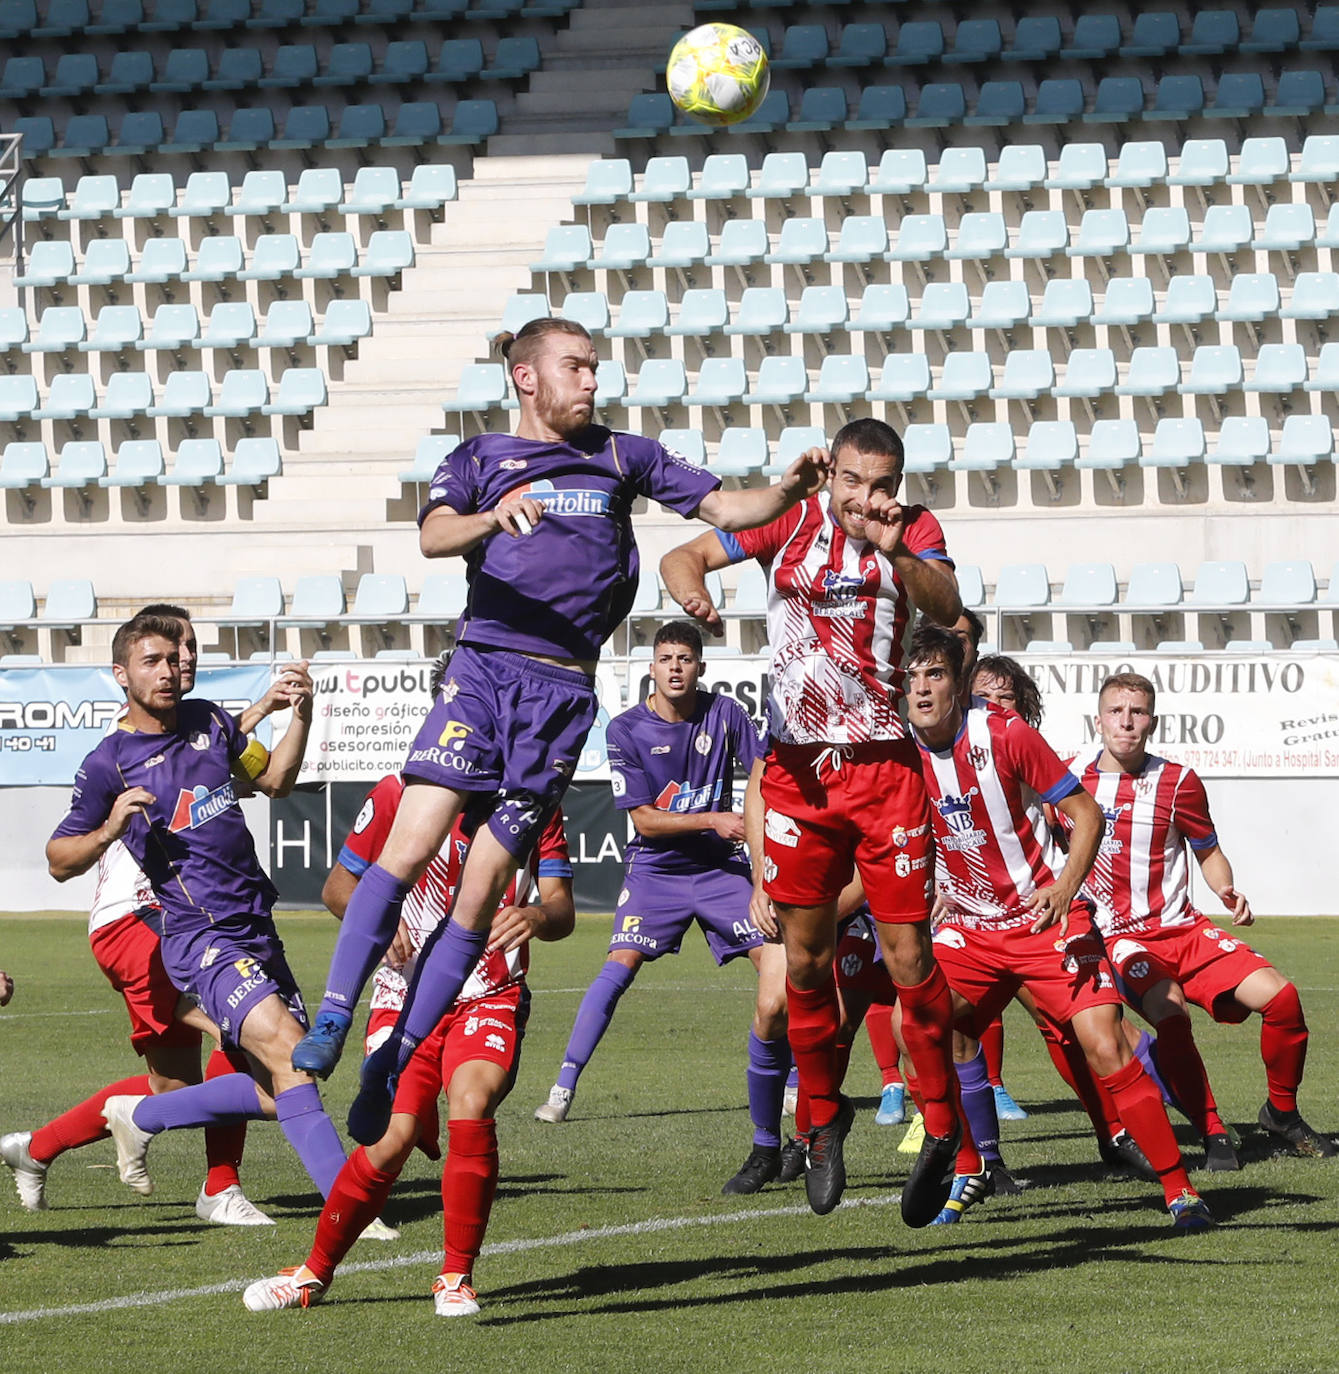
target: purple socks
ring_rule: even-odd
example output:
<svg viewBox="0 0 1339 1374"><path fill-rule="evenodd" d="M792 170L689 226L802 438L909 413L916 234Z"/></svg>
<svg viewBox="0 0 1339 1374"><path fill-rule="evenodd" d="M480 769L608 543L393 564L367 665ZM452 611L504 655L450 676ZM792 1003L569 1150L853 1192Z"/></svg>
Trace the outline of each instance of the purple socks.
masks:
<svg viewBox="0 0 1339 1374"><path fill-rule="evenodd" d="M984 1160L989 1164L1001 1164L1002 1160L999 1148L999 1127L993 1088L988 1079L984 1050L979 1047L975 1058L967 1063L954 1063L960 1085L962 1106L975 1143Z"/></svg>
<svg viewBox="0 0 1339 1374"><path fill-rule="evenodd" d="M1157 1062L1157 1040L1146 1030L1141 1030L1138 1042L1133 1051L1135 1056L1139 1060L1145 1071L1158 1089L1165 1104L1180 1110L1180 1106L1161 1076Z"/></svg>
<svg viewBox="0 0 1339 1374"><path fill-rule="evenodd" d="M234 1073L176 1090L147 1097L137 1106L133 1115L134 1125L151 1134L174 1129L221 1125L263 1118L255 1082L246 1074Z"/></svg>
<svg viewBox="0 0 1339 1374"><path fill-rule="evenodd" d="M276 1095L275 1104L278 1121L287 1139L323 1197L328 1196L345 1161L344 1150L334 1126L324 1109L314 1084L304 1083Z"/></svg>
<svg viewBox="0 0 1339 1374"><path fill-rule="evenodd" d="M395 935L405 897L412 887L374 863L364 871L350 900L340 927L327 978L327 986L318 1012L351 1016L365 983Z"/></svg>
<svg viewBox="0 0 1339 1374"><path fill-rule="evenodd" d="M747 1087L750 1115L754 1128L753 1143L758 1146L779 1148L781 1144L780 1125L785 1088L791 1061L789 1042L785 1036L775 1040L763 1041L751 1028L748 1039Z"/></svg>
<svg viewBox="0 0 1339 1374"><path fill-rule="evenodd" d="M577 1014L557 1080L558 1086L571 1090L575 1089L579 1077L611 1022L618 1001L634 980L636 971L616 961L606 961L585 994Z"/></svg>
<svg viewBox="0 0 1339 1374"><path fill-rule="evenodd" d="M396 1073L402 1070L419 1043L430 1035L455 1002L486 946L489 930L471 931L449 918L437 925L420 951L402 1011L386 1047L398 1046Z"/></svg>

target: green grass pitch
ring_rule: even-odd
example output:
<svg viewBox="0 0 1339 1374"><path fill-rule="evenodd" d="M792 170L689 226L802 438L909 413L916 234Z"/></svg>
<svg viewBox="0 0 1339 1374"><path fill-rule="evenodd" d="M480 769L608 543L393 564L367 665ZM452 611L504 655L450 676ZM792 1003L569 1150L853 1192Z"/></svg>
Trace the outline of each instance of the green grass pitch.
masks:
<svg viewBox="0 0 1339 1374"><path fill-rule="evenodd" d="M958 1226L911 1233L900 1222L894 1196L909 1159L894 1152L901 1130L873 1124L877 1077L863 1037L847 1083L861 1109L847 1147L849 1204L823 1219L806 1212L801 1182L742 1199L719 1196L749 1146L743 1070L753 974L743 965L717 971L695 936L683 956L644 969L586 1074L569 1123L554 1128L531 1119L554 1076L580 995L603 959L608 921L586 917L567 942L535 951L534 1008L518 1084L499 1116L503 1177L477 1282L484 1308L479 1318L442 1322L427 1296L442 1235L436 1168L416 1154L387 1209L401 1241L358 1244L325 1305L306 1313L247 1314L239 1287L305 1256L317 1215L312 1189L272 1123L251 1127L243 1176L247 1193L278 1220L275 1229L232 1230L199 1223L191 1206L203 1175L203 1143L193 1131L160 1137L149 1155L157 1192L142 1200L118 1184L110 1141L61 1157L50 1171L48 1213L22 1212L6 1170L0 1186L0 1368L39 1371L463 1370L650 1371L1005 1370L1335 1370L1332 1258L1339 1213L1339 1165L1274 1157L1253 1121L1265 1094L1256 1022L1234 1029L1195 1020L1224 1115L1241 1132L1247 1168L1235 1176L1193 1174L1223 1224L1207 1235L1174 1235L1153 1187L1112 1177L1098 1163L1085 1118L1058 1081L1029 1022L1009 1013L1005 1080L1031 1117L1002 1130L1008 1163L1035 1186L1019 1197L990 1200ZM77 918L13 918L0 921L0 962L18 981L14 1001L0 1013L0 1130L29 1128L135 1067L122 1006L94 966ZM1299 983L1313 1036L1302 1109L1320 1129L1338 1128L1335 921L1274 919L1257 926L1252 940ZM285 915L280 926L303 987L317 991L333 937L327 920ZM353 1063L344 1063L324 1092L339 1125L354 1085ZM1186 1127L1175 1118L1192 1164L1201 1159Z"/></svg>

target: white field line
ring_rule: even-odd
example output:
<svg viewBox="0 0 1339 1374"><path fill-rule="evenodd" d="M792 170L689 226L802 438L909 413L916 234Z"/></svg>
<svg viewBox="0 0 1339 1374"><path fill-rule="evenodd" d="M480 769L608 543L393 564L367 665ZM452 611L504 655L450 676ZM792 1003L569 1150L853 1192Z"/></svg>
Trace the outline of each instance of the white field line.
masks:
<svg viewBox="0 0 1339 1374"><path fill-rule="evenodd" d="M702 1227L746 1225L754 1222L810 1214L806 1204L705 1216L664 1218L572 1231L548 1237L523 1238L484 1245L482 1256L506 1255L545 1249L578 1246L615 1238ZM59 1307L0 1312L0 1325L105 1313L242 1291L253 1280L243 1279L202 1286L135 1293L82 1304ZM383 1272L399 1268L437 1263L440 1258L440 1248L372 1261L355 1262L341 1266L340 1274ZM843 1201L840 1208L886 1206L898 1201L900 1193Z"/></svg>

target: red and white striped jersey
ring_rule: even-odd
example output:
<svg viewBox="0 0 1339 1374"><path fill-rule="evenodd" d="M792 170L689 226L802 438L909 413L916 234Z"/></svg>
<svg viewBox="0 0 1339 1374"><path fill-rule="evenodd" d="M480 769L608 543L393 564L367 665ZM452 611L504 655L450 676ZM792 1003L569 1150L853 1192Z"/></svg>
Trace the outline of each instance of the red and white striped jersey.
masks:
<svg viewBox="0 0 1339 1374"><path fill-rule="evenodd" d="M158 900L148 879L123 842L118 839L111 844L97 860L94 893L90 909L88 932L90 936L98 930L135 912L160 909Z"/></svg>
<svg viewBox="0 0 1339 1374"><path fill-rule="evenodd" d="M906 729L897 709L903 681L901 666L912 607L890 560L868 540L848 538L831 515L829 495L825 492L806 500L774 522L756 529L718 535L732 563L757 558L766 573L768 633L772 651L769 725L773 740L791 743L846 744L903 738ZM922 506L904 506L904 544L922 559L943 561L951 567L940 522Z"/></svg>
<svg viewBox="0 0 1339 1374"><path fill-rule="evenodd" d="M1084 890L1096 903L1098 924L1104 934L1123 934L1151 928L1190 925L1198 915L1189 904L1187 848L1208 849L1218 844L1203 783L1192 769L1151 754L1137 773L1099 770L1100 748L1095 754L1080 756L1070 762L1070 770L1103 809L1106 830Z"/></svg>
<svg viewBox="0 0 1339 1374"><path fill-rule="evenodd" d="M991 705L972 705L966 712L953 746L940 750L929 749L915 732L929 797L937 852L936 881L955 916L985 925L1007 927L1036 919L1023 905L1035 890L1051 884L1064 865L1064 856L1046 825L1041 803L1058 801L1078 790L1080 785L1039 733L1013 712Z"/></svg>

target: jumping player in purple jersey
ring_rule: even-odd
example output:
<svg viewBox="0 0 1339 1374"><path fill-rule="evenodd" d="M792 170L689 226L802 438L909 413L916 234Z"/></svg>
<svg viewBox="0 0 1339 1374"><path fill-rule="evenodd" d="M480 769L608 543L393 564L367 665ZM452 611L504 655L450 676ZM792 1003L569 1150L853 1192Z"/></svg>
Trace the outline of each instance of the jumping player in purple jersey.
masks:
<svg viewBox="0 0 1339 1374"><path fill-rule="evenodd" d="M579 1077L610 1024L617 1005L644 963L679 951L685 933L697 922L718 965L746 955L759 971L756 1009L748 1041L747 1092L754 1129L752 1149L744 1165L722 1190L728 1194L755 1192L780 1174L781 1108L790 1057L785 1022L784 951L778 942L768 943L749 915L754 880L740 843L746 838L743 814L731 810L732 781L737 767L747 771L751 788L759 785L765 748L749 715L734 700L699 689L703 643L696 627L684 621L663 625L654 638L650 671L654 691L647 701L614 718L607 731L615 805L628 813L637 832L626 847L624 884L617 907L608 958L581 1002L555 1086L535 1114L540 1121L561 1122L567 1117Z"/></svg>
<svg viewBox="0 0 1339 1374"><path fill-rule="evenodd" d="M149 1140L160 1130L274 1116L324 1196L344 1163L342 1146L310 1077L291 1069L290 1055L306 1026L305 1010L270 914L277 892L257 861L253 841L238 803L238 779L270 797L287 795L299 769L311 721L311 682L294 682L284 688L294 721L272 753L244 736L231 716L207 700L182 700L179 649L182 627L176 619L141 614L119 628L113 643L114 674L127 695L127 717L85 759L77 775L71 807L46 846L51 875L61 882L86 871L119 838L146 875L162 908L161 958L172 982L206 1014L225 1047L246 1052L254 1078L235 1073L155 1097L112 1096L103 1109L116 1146L122 1181L140 1187Z"/></svg>
<svg viewBox="0 0 1339 1374"><path fill-rule="evenodd" d="M350 1113L350 1133L361 1142L377 1141L385 1131L395 1074L451 1006L480 954L500 895L562 797L597 709L592 676L601 646L630 609L637 585L638 561L631 520L632 504L640 495L729 531L765 524L823 486L827 460L813 451L795 460L775 486L725 492L716 478L645 438L592 424L597 356L588 332L573 321L545 317L500 340L519 399L520 419L516 435L486 434L467 441L446 458L435 475L420 520L420 547L427 558L465 556L469 592L446 682L407 756L403 799L382 855L361 877L342 923L316 1025L295 1053L295 1066L326 1076L338 1060L358 995L396 932L401 905L471 798L488 812L471 845L450 919L438 926L420 958L402 1016L387 1043L363 1063L362 1088Z"/></svg>

